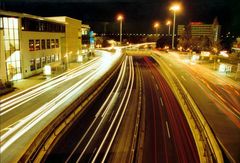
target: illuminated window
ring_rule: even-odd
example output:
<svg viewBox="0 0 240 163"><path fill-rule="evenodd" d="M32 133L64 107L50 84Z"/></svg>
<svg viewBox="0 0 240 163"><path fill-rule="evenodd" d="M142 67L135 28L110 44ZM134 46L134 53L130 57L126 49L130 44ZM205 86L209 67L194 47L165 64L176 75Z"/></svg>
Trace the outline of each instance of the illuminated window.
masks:
<svg viewBox="0 0 240 163"><path fill-rule="evenodd" d="M59 59L59 55L57 53L55 56L55 61L58 61Z"/></svg>
<svg viewBox="0 0 240 163"><path fill-rule="evenodd" d="M34 40L29 40L29 51L34 51Z"/></svg>
<svg viewBox="0 0 240 163"><path fill-rule="evenodd" d="M36 50L40 50L40 40L36 40L35 47Z"/></svg>
<svg viewBox="0 0 240 163"><path fill-rule="evenodd" d="M55 40L53 39L51 39L51 48L55 48Z"/></svg>
<svg viewBox="0 0 240 163"><path fill-rule="evenodd" d="M40 58L37 58L36 61L36 68L39 69L41 68L41 62Z"/></svg>
<svg viewBox="0 0 240 163"><path fill-rule="evenodd" d="M41 41L41 47L42 49L46 49L46 47L45 40L43 38Z"/></svg>
<svg viewBox="0 0 240 163"><path fill-rule="evenodd" d="M55 55L51 55L51 62L55 62Z"/></svg>
<svg viewBox="0 0 240 163"><path fill-rule="evenodd" d="M21 60L20 53L19 48L20 50L19 43L18 18L8 17L0 17L0 28L3 28L3 35L4 33L3 41L5 46L4 51L5 56L6 60L6 65L7 77L9 81L11 81L21 79L22 73L21 75L22 70L21 65Z"/></svg>
<svg viewBox="0 0 240 163"><path fill-rule="evenodd" d="M50 56L47 56L46 59L47 59L47 63L51 63L51 61Z"/></svg>
<svg viewBox="0 0 240 163"><path fill-rule="evenodd" d="M33 71L36 69L35 66L35 59L31 59L30 62L30 70Z"/></svg>
<svg viewBox="0 0 240 163"><path fill-rule="evenodd" d="M0 28L3 28L3 18L0 17Z"/></svg>
<svg viewBox="0 0 240 163"><path fill-rule="evenodd" d="M44 57L41 58L42 64L42 66L43 68L46 63L46 58Z"/></svg>
<svg viewBox="0 0 240 163"><path fill-rule="evenodd" d="M47 39L47 49L50 49L50 39Z"/></svg>
<svg viewBox="0 0 240 163"><path fill-rule="evenodd" d="M56 39L56 48L59 48L59 41L60 40Z"/></svg>

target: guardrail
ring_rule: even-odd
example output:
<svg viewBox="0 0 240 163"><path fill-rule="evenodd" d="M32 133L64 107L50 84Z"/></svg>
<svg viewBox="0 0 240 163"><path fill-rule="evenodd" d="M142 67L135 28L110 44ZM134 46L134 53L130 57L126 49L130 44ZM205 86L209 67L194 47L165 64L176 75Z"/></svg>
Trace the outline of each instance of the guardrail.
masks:
<svg viewBox="0 0 240 163"><path fill-rule="evenodd" d="M117 72L121 62L122 62L123 58L124 57L122 57L115 66L112 67L100 80L96 82L94 86L92 87L75 101L71 104L69 105L68 109L66 109L44 129L40 132L40 134L36 137L31 145L18 162L34 162L34 160L41 161L41 159L48 150L49 149L50 149L52 144L58 137L59 136L64 133L64 129L66 129L84 110L97 96L105 86L110 80L113 75Z"/></svg>
<svg viewBox="0 0 240 163"><path fill-rule="evenodd" d="M177 99L182 108L183 111L186 117L193 134L198 150L200 158L200 162L212 162L223 163L223 159L221 151L219 146L214 135L205 119L197 106L190 95L182 84L178 79L174 72L167 66L167 64L160 60L159 61L159 57L155 54L153 54L153 58L159 63L161 62L160 66L163 66L165 71L164 72L159 72L164 75ZM167 69L168 72L166 72Z"/></svg>

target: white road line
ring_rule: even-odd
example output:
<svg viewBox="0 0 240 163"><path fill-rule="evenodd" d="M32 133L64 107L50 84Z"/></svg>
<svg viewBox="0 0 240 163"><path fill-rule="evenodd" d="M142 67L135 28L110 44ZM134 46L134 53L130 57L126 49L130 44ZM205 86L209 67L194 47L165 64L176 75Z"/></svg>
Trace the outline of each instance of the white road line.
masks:
<svg viewBox="0 0 240 163"><path fill-rule="evenodd" d="M182 74L181 77L185 82L186 80Z"/></svg>
<svg viewBox="0 0 240 163"><path fill-rule="evenodd" d="M167 120L166 122L166 126L169 139L170 139L171 136L170 135L168 124Z"/></svg>
<svg viewBox="0 0 240 163"><path fill-rule="evenodd" d="M162 98L160 96L161 105L164 106Z"/></svg>

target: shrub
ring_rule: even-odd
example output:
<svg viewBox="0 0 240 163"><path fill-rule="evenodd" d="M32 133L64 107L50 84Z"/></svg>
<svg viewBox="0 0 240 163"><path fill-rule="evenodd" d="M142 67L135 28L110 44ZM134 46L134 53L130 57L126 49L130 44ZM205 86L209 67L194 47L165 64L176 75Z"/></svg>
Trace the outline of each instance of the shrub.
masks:
<svg viewBox="0 0 240 163"><path fill-rule="evenodd" d="M5 87L8 88L12 88L13 86L13 82L12 81L8 81L5 83Z"/></svg>

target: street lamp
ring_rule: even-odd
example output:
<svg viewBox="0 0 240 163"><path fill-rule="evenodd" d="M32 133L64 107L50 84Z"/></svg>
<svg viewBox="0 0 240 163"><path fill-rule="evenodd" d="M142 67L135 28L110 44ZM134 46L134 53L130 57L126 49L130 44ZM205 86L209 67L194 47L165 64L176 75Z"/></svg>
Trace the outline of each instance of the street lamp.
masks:
<svg viewBox="0 0 240 163"><path fill-rule="evenodd" d="M159 24L160 23L156 22L154 23L154 27L156 31L156 36L158 34Z"/></svg>
<svg viewBox="0 0 240 163"><path fill-rule="evenodd" d="M170 37L171 25L171 21L169 19L166 23L166 24L168 27L168 34Z"/></svg>
<svg viewBox="0 0 240 163"><path fill-rule="evenodd" d="M124 16L120 14L117 16L117 20L120 21L120 45L122 45L122 22L124 17L122 17Z"/></svg>
<svg viewBox="0 0 240 163"><path fill-rule="evenodd" d="M173 16L173 28L172 43L172 49L175 49L174 44L175 29L176 14L176 12L180 10L180 5L176 4L174 6L173 4L170 8L171 12L172 10L174 15Z"/></svg>

